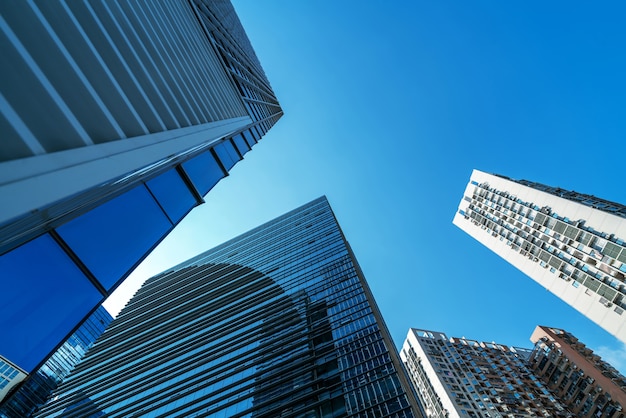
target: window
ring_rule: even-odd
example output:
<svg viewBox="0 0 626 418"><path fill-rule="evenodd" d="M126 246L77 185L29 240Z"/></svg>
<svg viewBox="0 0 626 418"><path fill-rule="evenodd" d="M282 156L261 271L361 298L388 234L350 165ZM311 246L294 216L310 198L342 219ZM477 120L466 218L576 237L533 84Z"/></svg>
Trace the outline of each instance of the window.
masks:
<svg viewBox="0 0 626 418"><path fill-rule="evenodd" d="M251 146L248 145L241 134L235 135L232 139L237 149L242 156L247 152L250 150Z"/></svg>
<svg viewBox="0 0 626 418"><path fill-rule="evenodd" d="M0 269L5 280L2 292L4 302L0 306L0 324L3 334L11 338L0 338L0 352L8 359L29 372L53 349L61 342L80 320L86 316L93 307L102 300L102 296L49 234L45 234L0 257Z"/></svg>
<svg viewBox="0 0 626 418"><path fill-rule="evenodd" d="M172 169L149 181L146 184L149 190L159 203L169 218L174 224L178 223L187 212L196 205L196 200L176 170Z"/></svg>
<svg viewBox="0 0 626 418"><path fill-rule="evenodd" d="M240 160L240 158L236 151L234 146L231 141L224 141L213 148L225 169L228 171Z"/></svg>
<svg viewBox="0 0 626 418"><path fill-rule="evenodd" d="M165 235L172 228L172 224L149 192L146 186L142 184L57 228L59 234L101 283L105 289L109 290L139 262Z"/></svg>
<svg viewBox="0 0 626 418"><path fill-rule="evenodd" d="M200 194L200 195L204 196L216 185L218 181L224 177L224 173L211 153L207 151L182 164L183 168Z"/></svg>

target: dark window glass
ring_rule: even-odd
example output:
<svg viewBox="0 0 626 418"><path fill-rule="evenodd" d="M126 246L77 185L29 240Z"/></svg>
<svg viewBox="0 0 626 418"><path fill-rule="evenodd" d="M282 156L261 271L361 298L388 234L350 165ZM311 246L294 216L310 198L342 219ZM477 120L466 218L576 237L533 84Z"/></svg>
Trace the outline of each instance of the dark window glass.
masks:
<svg viewBox="0 0 626 418"><path fill-rule="evenodd" d="M0 353L8 359L29 372L48 355L95 306L102 299L101 295L52 238L46 234L0 257L0 269L2 280L2 303L0 303L0 326L3 336L0 340Z"/></svg>
<svg viewBox="0 0 626 418"><path fill-rule="evenodd" d="M230 170L235 164L240 159L233 145L230 141L224 141L213 148L220 159L223 165L226 170Z"/></svg>
<svg viewBox="0 0 626 418"><path fill-rule="evenodd" d="M218 163L210 152L205 152L182 164L184 169L198 191L203 196L221 179L225 176Z"/></svg>
<svg viewBox="0 0 626 418"><path fill-rule="evenodd" d="M106 289L110 289L171 229L172 225L143 184L59 227L57 231Z"/></svg>
<svg viewBox="0 0 626 418"><path fill-rule="evenodd" d="M176 170L172 169L151 180L146 183L148 187L154 196L161 205L174 224L178 223L182 218L196 203L195 199L182 179Z"/></svg>
<svg viewBox="0 0 626 418"><path fill-rule="evenodd" d="M250 147L243 138L244 137L240 134L239 134L232 138L240 154L243 155L250 150Z"/></svg>

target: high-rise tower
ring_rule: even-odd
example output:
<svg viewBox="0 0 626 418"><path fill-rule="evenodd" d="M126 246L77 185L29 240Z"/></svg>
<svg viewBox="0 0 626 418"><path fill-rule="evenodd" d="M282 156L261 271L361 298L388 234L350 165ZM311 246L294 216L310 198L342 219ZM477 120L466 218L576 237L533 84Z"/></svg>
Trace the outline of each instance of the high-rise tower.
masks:
<svg viewBox="0 0 626 418"><path fill-rule="evenodd" d="M453 223L477 240L616 337L626 343L626 242L626 206L589 195L522 180L515 180L474 170L454 218Z"/></svg>
<svg viewBox="0 0 626 418"><path fill-rule="evenodd" d="M532 373L526 362L532 351L528 349L507 346L493 342L483 342L462 338L448 338L444 333L413 328L410 329L400 354L428 417L446 418L479 417L569 417L573 416L547 389Z"/></svg>
<svg viewBox="0 0 626 418"><path fill-rule="evenodd" d="M223 416L228 417L335 417L352 416L407 417L421 416L387 329L356 260L325 198L320 198L148 280L124 309L43 409L41 416L52 417L122 416L169 417Z"/></svg>
<svg viewBox="0 0 626 418"><path fill-rule="evenodd" d="M624 418L626 405L626 378L617 371L614 367L607 363L570 333L561 329L537 326L531 337L531 341L535 343L535 347L529 360L529 367L533 372L563 404L578 417L585 418L597 417L608 418Z"/></svg>
<svg viewBox="0 0 626 418"><path fill-rule="evenodd" d="M283 114L279 105L230 2L221 0L177 0L164 2L95 0L86 2L0 2L0 123L0 284L4 301L0 310L0 355L30 373L50 355L194 206L201 204L204 196L250 150Z"/></svg>

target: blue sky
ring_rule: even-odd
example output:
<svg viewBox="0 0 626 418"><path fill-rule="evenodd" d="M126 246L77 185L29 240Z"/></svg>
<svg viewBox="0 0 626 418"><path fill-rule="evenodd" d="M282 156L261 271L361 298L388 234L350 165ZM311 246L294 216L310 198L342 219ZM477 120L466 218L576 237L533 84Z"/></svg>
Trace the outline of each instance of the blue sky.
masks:
<svg viewBox="0 0 626 418"><path fill-rule="evenodd" d="M118 298L146 278L321 195L327 196L368 280L397 345L401 345L410 326L481 340L530 347L529 336L537 324L566 328L621 369L626 371L626 351L621 343L453 226L451 221L473 168L575 190L626 203L624 175L626 140L626 30L623 3L546 2L346 1L337 2L251 1L233 2L286 115L206 198L206 204L194 210L119 290Z"/></svg>

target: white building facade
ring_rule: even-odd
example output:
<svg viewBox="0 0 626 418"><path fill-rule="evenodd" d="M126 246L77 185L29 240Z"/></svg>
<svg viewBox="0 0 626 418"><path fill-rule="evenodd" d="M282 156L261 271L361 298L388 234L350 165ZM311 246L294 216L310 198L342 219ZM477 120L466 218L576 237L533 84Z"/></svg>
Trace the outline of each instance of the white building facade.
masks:
<svg viewBox="0 0 626 418"><path fill-rule="evenodd" d="M418 397L423 406L428 417L445 418L480 417L568 417L572 416L549 392L527 367L525 362L532 350L493 343L481 342L464 338L448 338L444 333L433 331L410 328L400 354L401 360L405 365Z"/></svg>
<svg viewBox="0 0 626 418"><path fill-rule="evenodd" d="M453 223L481 243L606 330L626 343L625 301L626 253L626 206L603 200L593 196L522 180L518 181L474 170L454 218Z"/></svg>

